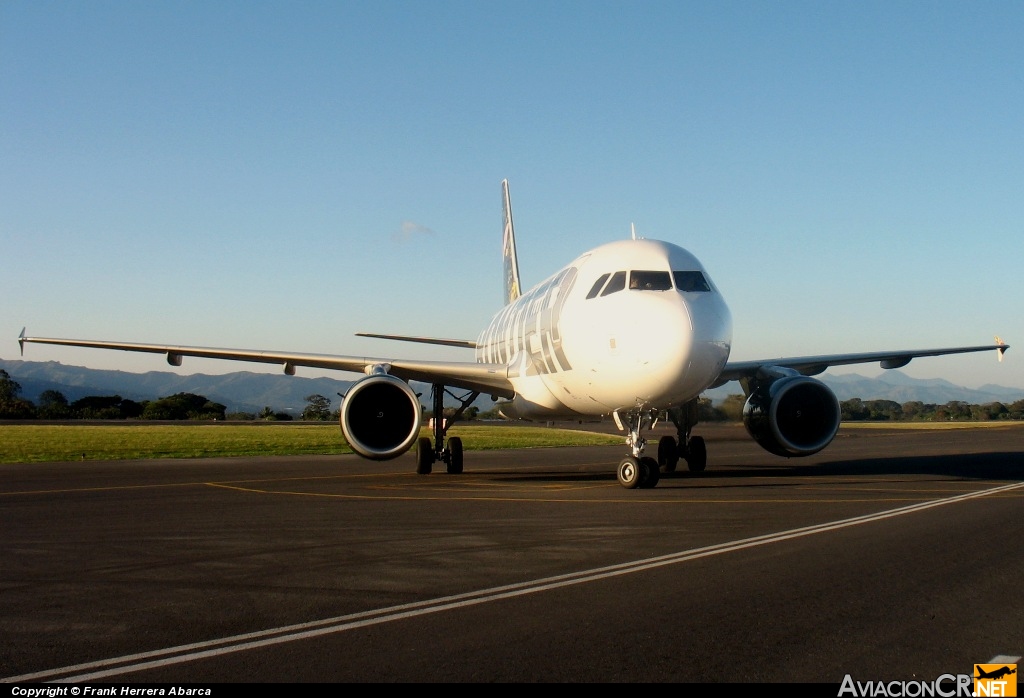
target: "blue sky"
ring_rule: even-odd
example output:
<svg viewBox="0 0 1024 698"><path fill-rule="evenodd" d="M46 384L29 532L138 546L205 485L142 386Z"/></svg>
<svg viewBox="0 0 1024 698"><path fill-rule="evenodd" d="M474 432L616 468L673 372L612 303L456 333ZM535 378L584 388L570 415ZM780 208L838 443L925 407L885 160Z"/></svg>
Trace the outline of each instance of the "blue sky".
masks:
<svg viewBox="0 0 1024 698"><path fill-rule="evenodd" d="M1007 2L286 2L35 2L0 1L0 323L0 358L18 359L16 337L23 324L38 335L365 355L470 358L460 351L355 338L358 331L474 338L501 303L500 180L510 179L524 287L540 281L589 247L628 236L631 222L640 235L678 243L700 257L733 310L735 359L839 352L986 344L997 334L1016 347L1001 365L990 355L917 360L904 371L975 387L989 382L1024 388L1024 43L1024 4ZM31 346L25 359L135 371L171 370L158 356ZM180 373L260 370L248 364L186 360ZM877 375L878 365L845 370Z"/></svg>

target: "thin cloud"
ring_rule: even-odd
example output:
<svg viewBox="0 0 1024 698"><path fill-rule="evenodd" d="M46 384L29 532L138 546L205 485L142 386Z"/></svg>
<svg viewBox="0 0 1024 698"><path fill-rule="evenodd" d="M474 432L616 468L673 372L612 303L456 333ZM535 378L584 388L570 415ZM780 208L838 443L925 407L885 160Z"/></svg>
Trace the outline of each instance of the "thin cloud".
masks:
<svg viewBox="0 0 1024 698"><path fill-rule="evenodd" d="M403 221L399 230L392 233L392 240L401 243L409 242L415 238L422 236L436 236L435 231L423 225L410 221Z"/></svg>

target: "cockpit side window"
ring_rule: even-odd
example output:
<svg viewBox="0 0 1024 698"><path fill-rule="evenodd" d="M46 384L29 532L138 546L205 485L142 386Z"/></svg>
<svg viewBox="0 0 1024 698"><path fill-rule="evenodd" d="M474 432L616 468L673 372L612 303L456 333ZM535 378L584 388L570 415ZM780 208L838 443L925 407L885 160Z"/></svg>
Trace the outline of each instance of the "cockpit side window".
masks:
<svg viewBox="0 0 1024 698"><path fill-rule="evenodd" d="M622 290L625 288L626 280L626 271L618 271L613 274L607 285L601 294L603 297Z"/></svg>
<svg viewBox="0 0 1024 698"><path fill-rule="evenodd" d="M676 288L680 291L685 292L709 292L712 290L708 282L701 271L674 271L673 274L675 281Z"/></svg>
<svg viewBox="0 0 1024 698"><path fill-rule="evenodd" d="M587 295L585 299L590 299L596 297L600 291L606 281L610 275L610 273L605 273L599 277Z"/></svg>
<svg viewBox="0 0 1024 698"><path fill-rule="evenodd" d="M666 271L654 271L634 270L630 272L630 279L629 288L635 290L660 291L672 290L672 283L670 274Z"/></svg>

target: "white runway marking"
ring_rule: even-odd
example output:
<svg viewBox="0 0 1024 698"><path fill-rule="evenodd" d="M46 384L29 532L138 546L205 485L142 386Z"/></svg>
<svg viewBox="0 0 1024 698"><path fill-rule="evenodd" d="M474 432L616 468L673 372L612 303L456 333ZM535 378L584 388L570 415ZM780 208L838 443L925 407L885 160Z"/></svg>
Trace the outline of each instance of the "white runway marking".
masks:
<svg viewBox="0 0 1024 698"><path fill-rule="evenodd" d="M585 583L646 570L869 523L963 501L1024 488L1023 482L911 505L876 513L664 555L626 563L486 589L299 624L65 667L1 679L5 682L33 681L86 682L258 648L306 639L409 618Z"/></svg>

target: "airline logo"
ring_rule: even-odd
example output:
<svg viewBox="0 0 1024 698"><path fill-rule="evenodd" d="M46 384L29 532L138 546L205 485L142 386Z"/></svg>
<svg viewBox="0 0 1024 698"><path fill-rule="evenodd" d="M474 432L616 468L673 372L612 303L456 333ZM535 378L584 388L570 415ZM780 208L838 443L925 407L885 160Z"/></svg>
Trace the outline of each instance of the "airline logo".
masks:
<svg viewBox="0 0 1024 698"><path fill-rule="evenodd" d="M977 697L1017 697L1017 664L974 664L974 688L973 695Z"/></svg>

